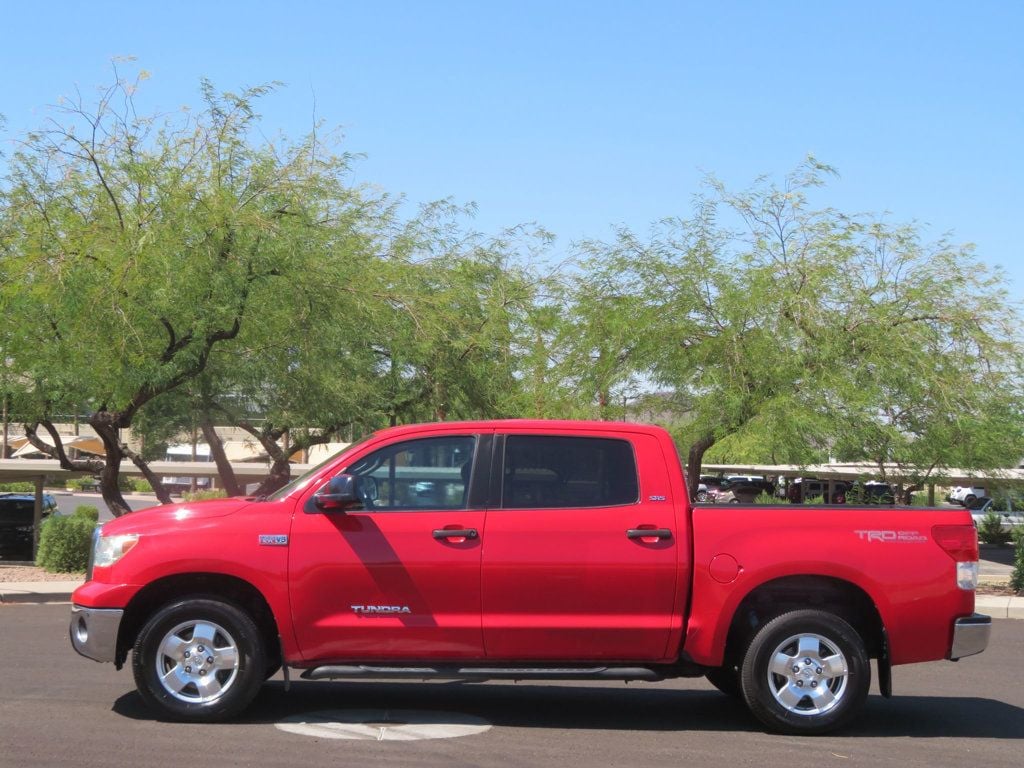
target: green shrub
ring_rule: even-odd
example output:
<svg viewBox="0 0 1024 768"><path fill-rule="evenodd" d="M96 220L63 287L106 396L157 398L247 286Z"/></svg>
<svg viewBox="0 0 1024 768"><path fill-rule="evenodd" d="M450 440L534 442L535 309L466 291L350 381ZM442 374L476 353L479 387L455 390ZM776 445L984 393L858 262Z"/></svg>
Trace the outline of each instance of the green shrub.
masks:
<svg viewBox="0 0 1024 768"><path fill-rule="evenodd" d="M1017 526L1013 532L1013 536L1015 543L1015 552L1014 565L1010 580L1010 586L1018 592L1024 592L1024 526Z"/></svg>
<svg viewBox="0 0 1024 768"><path fill-rule="evenodd" d="M78 505L75 510L74 515L84 517L90 520L94 523L98 522L99 511L98 507L91 505Z"/></svg>
<svg viewBox="0 0 1024 768"><path fill-rule="evenodd" d="M148 480L144 478L130 478L131 491L143 493L148 492L152 492L152 487Z"/></svg>
<svg viewBox="0 0 1024 768"><path fill-rule="evenodd" d="M227 492L223 489L214 489L199 491L193 493L187 492L182 495L183 500L188 501L199 501L212 499L225 498L227 497Z"/></svg>
<svg viewBox="0 0 1024 768"><path fill-rule="evenodd" d="M1003 544L1008 543L1011 539L1011 532L1007 530L1003 529L1001 517L997 514L993 512L989 512L982 519L978 526L978 538L981 543L992 544Z"/></svg>
<svg viewBox="0 0 1024 768"><path fill-rule="evenodd" d="M87 489L92 490L96 488L98 483L96 479L92 477L83 477L81 478L71 478L66 480L65 487L70 490L77 491L81 491Z"/></svg>
<svg viewBox="0 0 1024 768"><path fill-rule="evenodd" d="M824 497L821 495L819 495L809 499L805 499L803 503L807 505L822 506L825 504Z"/></svg>
<svg viewBox="0 0 1024 768"><path fill-rule="evenodd" d="M770 493L766 492L761 492L754 500L755 504L763 505L764 504L774 504L781 503L779 499L775 497Z"/></svg>
<svg viewBox="0 0 1024 768"><path fill-rule="evenodd" d="M13 482L11 483L0 484L0 492L9 493L35 493L35 485L30 482Z"/></svg>
<svg viewBox="0 0 1024 768"><path fill-rule="evenodd" d="M84 572L87 568L92 536L96 523L85 514L77 514L70 516L53 516L43 524L40 534L40 540L36 563L45 570L53 573Z"/></svg>

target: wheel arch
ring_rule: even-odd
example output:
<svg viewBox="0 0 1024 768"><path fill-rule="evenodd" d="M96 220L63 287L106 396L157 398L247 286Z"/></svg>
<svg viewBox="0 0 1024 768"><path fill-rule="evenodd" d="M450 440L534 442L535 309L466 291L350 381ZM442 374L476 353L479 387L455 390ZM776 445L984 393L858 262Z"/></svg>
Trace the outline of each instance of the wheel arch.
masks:
<svg viewBox="0 0 1024 768"><path fill-rule="evenodd" d="M278 626L267 599L254 585L238 577L216 573L186 573L166 576L149 583L138 592L127 605L119 628L115 660L116 668L121 669L141 629L156 610L165 605L191 595L228 602L247 612L259 628L269 665L279 665L282 661Z"/></svg>
<svg viewBox="0 0 1024 768"><path fill-rule="evenodd" d="M849 623L860 635L870 658L879 658L880 667L888 664L888 645L886 641L885 626L877 606L868 593L855 583L836 577L817 575L797 575L776 578L759 584L744 596L734 612L726 635L724 665L737 665L748 644L760 627L782 614L802 608L812 608L833 613Z"/></svg>

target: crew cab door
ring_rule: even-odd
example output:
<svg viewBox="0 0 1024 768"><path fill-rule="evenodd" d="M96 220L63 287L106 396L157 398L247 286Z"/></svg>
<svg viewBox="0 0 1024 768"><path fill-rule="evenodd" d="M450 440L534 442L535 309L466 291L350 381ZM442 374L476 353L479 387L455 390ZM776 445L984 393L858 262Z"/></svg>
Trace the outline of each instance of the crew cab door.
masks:
<svg viewBox="0 0 1024 768"><path fill-rule="evenodd" d="M479 658L483 656L480 616L480 565L487 463L490 454L491 434L436 434L371 446L340 471L353 476L361 505L341 512L319 512L312 494L294 516L290 546L290 598L297 642L305 660ZM483 474L478 477L479 492L474 490L473 477L483 466Z"/></svg>
<svg viewBox="0 0 1024 768"><path fill-rule="evenodd" d="M687 537L678 535L665 461L656 438L643 434L573 432L565 435L510 433L497 437L492 476L492 505L485 522L482 585L484 646L488 657L497 660L658 660L664 658L672 625L681 546Z"/></svg>

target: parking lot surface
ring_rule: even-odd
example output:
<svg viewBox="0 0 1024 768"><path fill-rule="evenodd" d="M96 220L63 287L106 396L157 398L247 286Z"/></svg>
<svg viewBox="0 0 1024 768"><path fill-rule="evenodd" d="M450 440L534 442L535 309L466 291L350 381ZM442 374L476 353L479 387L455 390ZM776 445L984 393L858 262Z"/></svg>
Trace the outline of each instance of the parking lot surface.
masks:
<svg viewBox="0 0 1024 768"><path fill-rule="evenodd" d="M167 766L504 766L770 766L875 765L924 766L1020 766L1024 740L1024 621L997 621L987 653L958 662L917 665L895 669L895 698L887 701L873 693L862 718L842 734L813 738L766 735L741 706L698 679L650 684L566 683L331 683L295 682L287 693L279 676L265 685L253 707L237 723L188 725L155 721L135 693L131 673L76 656L67 641L68 605L0 605L0 766L24 768L69 764L77 768Z"/></svg>

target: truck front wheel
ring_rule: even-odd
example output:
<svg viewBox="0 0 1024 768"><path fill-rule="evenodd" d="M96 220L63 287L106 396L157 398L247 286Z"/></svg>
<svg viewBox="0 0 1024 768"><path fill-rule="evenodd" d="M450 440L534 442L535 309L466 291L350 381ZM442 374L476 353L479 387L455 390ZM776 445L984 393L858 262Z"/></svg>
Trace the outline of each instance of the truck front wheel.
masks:
<svg viewBox="0 0 1024 768"><path fill-rule="evenodd" d="M192 597L171 603L156 611L139 633L133 649L132 669L140 695L151 708L170 719L188 721L217 721L235 716L251 702L263 681L267 663L260 633L254 622L244 611L232 604L204 597Z"/></svg>
<svg viewBox="0 0 1024 768"><path fill-rule="evenodd" d="M837 615L817 610L797 610L779 616L762 627L754 637L745 655L740 680L744 699L753 714L771 730L793 734L820 734L839 728L857 714L865 702L870 684L870 666L863 640L855 629Z"/></svg>

